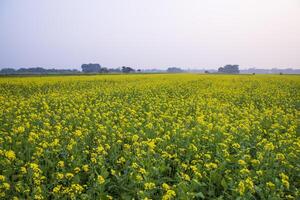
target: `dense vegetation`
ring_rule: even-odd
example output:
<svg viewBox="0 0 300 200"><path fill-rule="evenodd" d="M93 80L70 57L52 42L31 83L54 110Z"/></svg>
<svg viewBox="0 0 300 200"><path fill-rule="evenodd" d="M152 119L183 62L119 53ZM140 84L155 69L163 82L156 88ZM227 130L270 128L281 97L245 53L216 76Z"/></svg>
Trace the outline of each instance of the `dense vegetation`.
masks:
<svg viewBox="0 0 300 200"><path fill-rule="evenodd" d="M197 75L121 75L50 77L0 78L0 199L168 199L299 199L300 175L299 163L300 143L299 132L300 80L299 76Z"/></svg>

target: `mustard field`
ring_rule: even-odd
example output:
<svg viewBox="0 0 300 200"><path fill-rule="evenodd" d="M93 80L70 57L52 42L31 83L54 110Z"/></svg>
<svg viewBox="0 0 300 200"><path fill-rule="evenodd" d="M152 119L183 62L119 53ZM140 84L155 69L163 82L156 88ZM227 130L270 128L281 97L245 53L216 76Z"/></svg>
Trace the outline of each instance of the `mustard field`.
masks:
<svg viewBox="0 0 300 200"><path fill-rule="evenodd" d="M27 77L0 77L0 199L164 199L300 199L300 76L276 75L210 75L188 74L154 74L150 75L111 75Z"/></svg>

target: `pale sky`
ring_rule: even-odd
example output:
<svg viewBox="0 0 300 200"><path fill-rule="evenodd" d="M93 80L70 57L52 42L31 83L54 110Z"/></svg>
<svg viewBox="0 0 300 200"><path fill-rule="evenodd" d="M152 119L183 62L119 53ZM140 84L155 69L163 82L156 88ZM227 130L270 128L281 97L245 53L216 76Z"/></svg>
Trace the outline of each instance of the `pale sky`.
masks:
<svg viewBox="0 0 300 200"><path fill-rule="evenodd" d="M238 64L243 68L253 67L260 68L287 67L300 68L300 0L0 0L0 68L7 67L16 67L75 68L79 69L82 63L98 63L105 67L111 67L130 66L134 68L162 68L171 67L216 69L226 64Z"/></svg>

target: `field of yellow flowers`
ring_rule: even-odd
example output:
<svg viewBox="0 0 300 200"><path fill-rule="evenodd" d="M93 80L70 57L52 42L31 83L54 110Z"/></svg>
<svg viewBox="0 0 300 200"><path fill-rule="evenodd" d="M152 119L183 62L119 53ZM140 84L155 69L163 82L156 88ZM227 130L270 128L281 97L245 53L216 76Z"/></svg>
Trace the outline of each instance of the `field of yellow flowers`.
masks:
<svg viewBox="0 0 300 200"><path fill-rule="evenodd" d="M241 75L154 74L150 75L114 75L23 77L0 77L0 199L170 199L300 199L300 126L299 122L300 96L300 77L284 75Z"/></svg>

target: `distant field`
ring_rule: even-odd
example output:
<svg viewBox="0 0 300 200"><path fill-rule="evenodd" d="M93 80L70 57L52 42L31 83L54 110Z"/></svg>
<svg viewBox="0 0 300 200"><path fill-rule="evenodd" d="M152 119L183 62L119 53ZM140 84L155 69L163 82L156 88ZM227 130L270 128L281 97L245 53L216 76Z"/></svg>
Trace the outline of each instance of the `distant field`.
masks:
<svg viewBox="0 0 300 200"><path fill-rule="evenodd" d="M300 112L300 76L276 75L208 75L186 74L152 74L150 75L53 76L45 77L0 77L0 199L88 199L266 199L300 199Z"/></svg>

